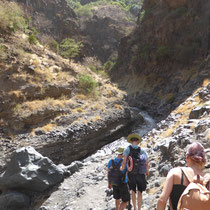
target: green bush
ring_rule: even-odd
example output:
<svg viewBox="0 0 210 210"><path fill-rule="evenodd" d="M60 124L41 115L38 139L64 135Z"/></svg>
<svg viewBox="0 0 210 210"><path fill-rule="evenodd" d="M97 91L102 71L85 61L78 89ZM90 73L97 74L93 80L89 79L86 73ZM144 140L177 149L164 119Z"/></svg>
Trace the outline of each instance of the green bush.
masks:
<svg viewBox="0 0 210 210"><path fill-rule="evenodd" d="M38 43L38 41L35 35L34 34L30 34L28 38L30 44L34 45Z"/></svg>
<svg viewBox="0 0 210 210"><path fill-rule="evenodd" d="M171 57L171 53L170 49L166 46L162 46L158 48L155 53L155 58L159 61L163 61L169 59Z"/></svg>
<svg viewBox="0 0 210 210"><path fill-rule="evenodd" d="M50 50L51 50L56 53L60 52L59 51L59 45L57 41L55 40L51 40L48 45Z"/></svg>
<svg viewBox="0 0 210 210"><path fill-rule="evenodd" d="M115 65L115 61L111 60L107 61L104 65L104 69L106 72L110 72L114 65Z"/></svg>
<svg viewBox="0 0 210 210"><path fill-rule="evenodd" d="M82 93L85 94L89 94L91 93L96 94L96 88L98 85L98 84L90 75L86 74L82 74L80 75L79 76L79 87Z"/></svg>
<svg viewBox="0 0 210 210"><path fill-rule="evenodd" d="M0 59L4 59L8 56L7 55L5 47L0 44Z"/></svg>
<svg viewBox="0 0 210 210"><path fill-rule="evenodd" d="M1 1L0 4L0 29L5 31L9 30L10 31L15 31L20 29L25 31L28 26L26 19L24 17L24 13L22 10L15 2Z"/></svg>
<svg viewBox="0 0 210 210"><path fill-rule="evenodd" d="M70 59L72 59L79 55L81 47L83 46L81 42L76 42L74 39L68 38L64 39L60 44L60 54L64 57Z"/></svg>
<svg viewBox="0 0 210 210"><path fill-rule="evenodd" d="M93 7L91 4L87 4L83 6L81 6L75 9L76 14L81 17L84 17L89 18L93 16L92 6Z"/></svg>
<svg viewBox="0 0 210 210"><path fill-rule="evenodd" d="M79 1L80 0L66 0L68 5L69 6L74 9L76 9L80 7L81 7L81 5Z"/></svg>
<svg viewBox="0 0 210 210"><path fill-rule="evenodd" d="M143 46L140 50L140 57L145 60L147 60L149 57L151 50L151 46L147 45Z"/></svg>

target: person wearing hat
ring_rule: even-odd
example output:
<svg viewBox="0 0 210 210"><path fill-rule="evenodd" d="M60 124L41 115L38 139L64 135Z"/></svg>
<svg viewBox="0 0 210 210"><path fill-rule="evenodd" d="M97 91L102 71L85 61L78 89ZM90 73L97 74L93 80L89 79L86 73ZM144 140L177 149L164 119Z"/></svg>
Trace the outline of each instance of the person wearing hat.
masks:
<svg viewBox="0 0 210 210"><path fill-rule="evenodd" d="M115 200L116 210L121 210L125 209L128 204L130 200L130 195L128 185L127 172L127 168L126 166L122 172L120 169L121 165L122 167L123 158L123 154L124 148L118 148L115 152L116 156L117 155L114 159L110 159L108 163L108 171L107 175L108 179L108 187L109 189L113 188L113 196ZM120 177L118 177L118 173L120 173ZM114 164L114 168L113 166Z"/></svg>
<svg viewBox="0 0 210 210"><path fill-rule="evenodd" d="M136 199L138 202L138 210L140 210L142 205L142 192L146 190L146 187L147 183L145 175L149 175L148 155L147 155L146 151L138 146L142 139L138 134L135 133L128 135L127 140L131 144L124 150L123 154L124 156L122 165L121 170L124 170L124 167L126 167L126 163L130 160L131 163L132 161L132 168L130 168L128 173L129 187L131 191L132 202L133 204L134 210L137 210ZM137 189L137 198L136 195L136 187Z"/></svg>

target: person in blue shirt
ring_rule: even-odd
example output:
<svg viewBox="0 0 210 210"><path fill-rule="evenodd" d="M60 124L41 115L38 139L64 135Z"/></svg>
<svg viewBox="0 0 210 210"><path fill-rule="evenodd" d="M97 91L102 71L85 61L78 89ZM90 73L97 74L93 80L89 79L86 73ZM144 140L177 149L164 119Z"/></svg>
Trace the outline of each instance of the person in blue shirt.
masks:
<svg viewBox="0 0 210 210"><path fill-rule="evenodd" d="M124 154L123 162L121 170L124 170L124 167L126 167L127 161L131 159L133 159L130 161L134 163L133 164L131 170L129 165L128 169L129 171L128 173L129 187L131 191L131 196L134 209L135 210L137 210L136 203L136 188L137 190L138 210L141 210L142 204L142 192L146 190L147 183L145 175L148 176L149 174L148 156L145 150L144 149L139 147L139 143L143 140L142 139L139 135L134 133L135 134L131 134L127 137L127 141L132 144L128 146L124 151L123 156Z"/></svg>
<svg viewBox="0 0 210 210"><path fill-rule="evenodd" d="M130 195L128 185L127 171L127 167L126 166L122 172L120 169L121 165L122 167L123 157L123 153L124 149L122 148L118 148L115 152L117 155L117 157L113 159L110 159L108 163L108 187L109 189L113 188L113 196L115 200L116 210L121 210L125 209L128 204L130 200ZM113 168L113 163L117 166L119 165L118 169L121 174L121 178L120 184L114 185L116 184L111 184L109 179L111 179L109 174Z"/></svg>

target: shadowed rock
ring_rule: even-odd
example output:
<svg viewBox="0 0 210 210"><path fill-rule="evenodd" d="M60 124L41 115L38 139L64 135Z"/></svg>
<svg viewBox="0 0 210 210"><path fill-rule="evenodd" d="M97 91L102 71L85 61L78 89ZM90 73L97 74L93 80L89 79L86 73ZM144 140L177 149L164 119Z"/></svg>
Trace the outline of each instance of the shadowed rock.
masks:
<svg viewBox="0 0 210 210"><path fill-rule="evenodd" d="M43 156L39 153L32 147L24 147L15 151L7 165L6 169L0 176L0 191L2 191L0 198L0 210L13 209L37 209L50 195L58 186L62 182L64 178L65 172L61 167L57 166L48 158Z"/></svg>

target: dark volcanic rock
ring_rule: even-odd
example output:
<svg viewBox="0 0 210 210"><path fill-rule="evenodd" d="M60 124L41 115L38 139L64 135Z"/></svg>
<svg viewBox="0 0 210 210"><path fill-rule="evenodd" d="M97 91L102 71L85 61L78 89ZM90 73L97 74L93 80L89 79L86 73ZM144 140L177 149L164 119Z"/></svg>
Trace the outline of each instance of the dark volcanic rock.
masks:
<svg viewBox="0 0 210 210"><path fill-rule="evenodd" d="M25 189L33 191L41 192L54 185L55 185L63 180L63 171L58 167L48 158L44 157L31 147L27 147L16 150L7 166L6 170L0 177L0 188L2 191L10 189Z"/></svg>
<svg viewBox="0 0 210 210"><path fill-rule="evenodd" d="M49 159L43 156L37 152L34 148L30 147L24 147L15 151L12 156L11 159L6 166L6 170L0 175L0 189L2 193L0 195L0 210L13 210L22 209L20 210L36 209L41 206L41 205L58 186L64 179L64 174L67 173L63 169L56 165Z"/></svg>
<svg viewBox="0 0 210 210"><path fill-rule="evenodd" d="M60 0L35 0L37 1L31 0L15 0L18 2L23 3L27 11L31 14L33 23L40 33L46 34L51 36L60 40L64 38L75 35L79 33L79 27L76 21L76 15L72 8L68 6L66 1Z"/></svg>

